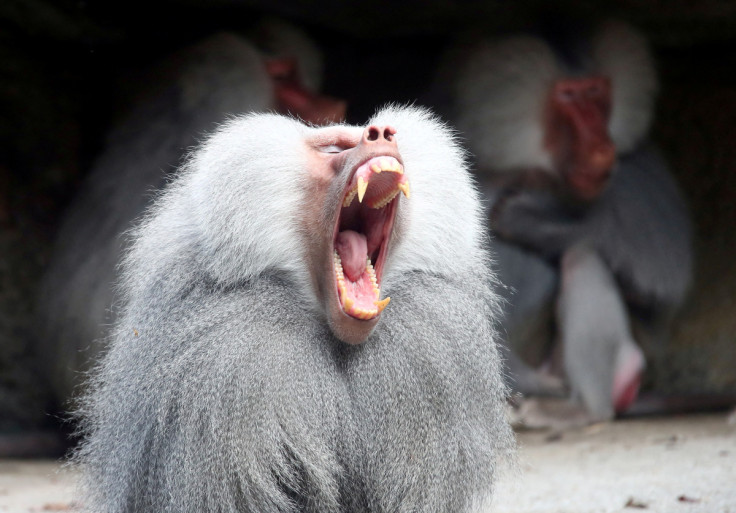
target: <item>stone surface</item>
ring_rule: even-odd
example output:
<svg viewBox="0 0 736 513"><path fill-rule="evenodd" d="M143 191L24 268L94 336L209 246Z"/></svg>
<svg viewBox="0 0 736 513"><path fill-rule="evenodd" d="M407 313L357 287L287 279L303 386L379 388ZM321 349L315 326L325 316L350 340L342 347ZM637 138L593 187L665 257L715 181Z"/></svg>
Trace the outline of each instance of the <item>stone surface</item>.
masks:
<svg viewBox="0 0 736 513"><path fill-rule="evenodd" d="M552 437L549 432L525 432L518 435L520 446L518 475L507 471L498 484L492 513L606 513L636 511L655 513L736 513L736 424L728 422L726 414L630 420L598 425ZM76 473L50 461L0 461L0 512L23 513L50 511L74 511L74 486Z"/></svg>
<svg viewBox="0 0 736 513"><path fill-rule="evenodd" d="M548 434L530 432L519 435L522 474L518 482L508 475L499 483L495 506L496 513L610 513L624 511L643 511L661 513L736 513L736 426L728 424L726 415L711 415L654 419L638 419L591 426L583 430L566 433L559 438L550 440Z"/></svg>

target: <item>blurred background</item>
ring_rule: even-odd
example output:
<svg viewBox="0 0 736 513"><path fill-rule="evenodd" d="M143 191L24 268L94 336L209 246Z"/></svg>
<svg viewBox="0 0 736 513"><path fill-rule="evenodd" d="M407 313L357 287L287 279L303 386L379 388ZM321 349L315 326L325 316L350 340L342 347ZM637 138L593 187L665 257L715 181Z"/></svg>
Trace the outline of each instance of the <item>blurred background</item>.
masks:
<svg viewBox="0 0 736 513"><path fill-rule="evenodd" d="M692 290L674 326L671 340L650 359L643 389L664 394L736 394L736 65L736 2L725 0L659 0L575 3L423 0L348 2L337 0L191 0L167 1L5 0L0 3L0 433L10 435L58 430L65 410L53 398L41 361L47 348L33 343L34 313L38 289L63 214L105 143L105 135L139 97L137 77L168 54L222 29L245 33L265 15L278 15L303 29L323 51L325 67L322 92L348 101L347 121L361 124L385 102L419 102L428 92L444 50L463 34L473 31L493 35L527 28L542 13L562 9L584 19L619 18L639 28L649 38L662 82L650 138L660 147L686 197L694 220L696 265Z"/></svg>

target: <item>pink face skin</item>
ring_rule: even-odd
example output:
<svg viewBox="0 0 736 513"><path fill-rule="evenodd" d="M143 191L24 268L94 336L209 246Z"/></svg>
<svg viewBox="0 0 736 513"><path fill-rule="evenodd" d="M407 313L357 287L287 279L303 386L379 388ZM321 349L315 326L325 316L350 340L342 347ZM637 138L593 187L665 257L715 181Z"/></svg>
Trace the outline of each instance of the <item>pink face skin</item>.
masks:
<svg viewBox="0 0 736 513"><path fill-rule="evenodd" d="M614 380L612 390L612 396L615 412L620 414L626 411L633 403L636 399L638 395L641 382L641 377L646 364L643 352L635 343L621 343L616 360L616 366L614 370Z"/></svg>
<svg viewBox="0 0 736 513"><path fill-rule="evenodd" d="M298 66L296 60L292 58L282 58L266 60L266 69L273 83L276 106L279 112L296 116L309 123L316 124L327 124L340 122L344 120L346 111L346 102L332 97L316 94L304 88L298 72Z"/></svg>
<svg viewBox="0 0 736 513"><path fill-rule="evenodd" d="M349 344L359 344L366 340L379 321L381 312L389 301L379 299L376 287L380 287L383 269L388 253L401 191L408 196L408 181L403 173L403 164L398 148L396 130L389 126L372 125L361 131L353 127L331 127L318 130L307 140L309 181L305 191L304 231L307 235L307 262L312 270L312 279L332 330L336 337ZM347 272L342 274L342 266L336 266L336 254L346 259ZM368 271L362 260L370 259L374 270ZM364 182L362 192L358 192L360 179ZM375 278L376 286L371 285L371 278Z"/></svg>
<svg viewBox="0 0 736 513"><path fill-rule="evenodd" d="M546 134L545 145L552 155L556 166L574 194L581 199L589 201L597 198L607 185L616 156L616 149L608 131L611 106L611 90L610 79L603 77L585 77L556 81L550 93L546 123Z"/></svg>

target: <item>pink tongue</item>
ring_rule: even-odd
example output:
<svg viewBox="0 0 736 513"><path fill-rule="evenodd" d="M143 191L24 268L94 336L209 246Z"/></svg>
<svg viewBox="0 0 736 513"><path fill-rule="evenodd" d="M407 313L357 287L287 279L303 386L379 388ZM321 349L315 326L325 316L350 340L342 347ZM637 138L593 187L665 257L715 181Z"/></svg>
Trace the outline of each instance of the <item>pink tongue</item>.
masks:
<svg viewBox="0 0 736 513"><path fill-rule="evenodd" d="M366 268L367 260L367 243L366 238L363 234L350 230L339 232L335 244L335 248L341 260L344 273L350 281L355 282L358 280Z"/></svg>

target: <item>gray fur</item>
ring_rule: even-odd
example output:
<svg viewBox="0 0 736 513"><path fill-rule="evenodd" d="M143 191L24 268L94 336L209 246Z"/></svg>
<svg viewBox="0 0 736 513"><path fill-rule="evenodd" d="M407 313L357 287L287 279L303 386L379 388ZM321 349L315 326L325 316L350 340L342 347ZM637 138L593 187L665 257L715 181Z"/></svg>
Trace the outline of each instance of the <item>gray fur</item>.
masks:
<svg viewBox="0 0 736 513"><path fill-rule="evenodd" d="M571 205L549 190L521 190L502 200L504 205L493 218L494 229L506 238L551 261L559 259L565 250L582 241L599 253L618 281L627 299L642 307L663 310L677 308L684 299L692 280L692 228L687 208L677 186L660 156L650 148L644 148L621 159L614 173L609 187L595 203L588 207Z"/></svg>
<svg viewBox="0 0 736 513"><path fill-rule="evenodd" d="M509 345L514 352L528 346L548 346L558 340L550 329L553 321L551 303L556 300L559 280L559 263L565 252L582 243L597 253L610 272L622 299L627 304L625 330L629 330L630 309L635 309L639 335L652 339L639 341L660 344L668 335L669 324L685 298L692 280L692 229L687 207L675 183L659 155L648 147L621 158L608 188L597 202L588 207L571 205L552 191L535 189L517 190L501 200L504 206L492 213L494 229L514 250L499 250L496 258L500 281L514 286L509 302L514 305L504 317L503 328ZM597 397L583 401L595 419L610 418L611 406L602 406L611 386L609 378L616 358L609 358L611 349L606 336L596 334L605 320L624 329L602 305L595 315L583 312L591 305L601 305L603 300L594 301L596 287L592 287L583 301L567 300L566 315L557 317L557 331L567 334L559 339L564 347L565 367L579 369L571 375L566 372L569 385L578 397ZM529 395L557 393L558 388L540 387L540 375L536 370L519 365L509 367L513 390ZM580 323L587 323L587 329L573 329L564 322ZM527 317L519 315L522 308ZM585 352L578 349L587 345Z"/></svg>
<svg viewBox="0 0 736 513"><path fill-rule="evenodd" d="M620 336L614 344L609 334L601 334L599 328L609 323L617 333L629 332L629 317L634 310L655 337L665 337L668 324L684 300L692 279L692 229L687 207L663 159L645 143L658 87L652 56L644 37L629 26L611 21L596 28L581 47L584 67L571 74L550 42L530 34L477 43L454 67L456 73L447 84L453 98L447 110L468 139L489 204L489 224L499 242L495 259L500 281L506 284L507 309L502 327L508 346L520 355L527 346L548 347L562 339L569 386L575 396L582 397L596 418L610 417L613 408L601 398L609 393L617 359L612 344L632 355L631 346ZM607 129L618 152L618 162L605 192L591 204L572 201L545 141L545 112L548 92L556 79L588 75L609 77L612 88L612 110ZM567 251L582 244L598 256L607 270L591 274L595 280L613 279L611 287L588 285L581 279L573 280L581 286L560 291L560 262ZM517 355L508 359L509 382L515 390L526 394L557 393L559 389L546 387L541 373L525 365ZM600 306L614 296L625 302L624 319ZM556 301L565 301L564 309L557 304L558 317L554 318ZM553 353L548 360L552 367L558 364ZM587 268L572 271L585 275Z"/></svg>
<svg viewBox="0 0 736 513"><path fill-rule="evenodd" d="M315 93L321 90L324 71L324 64L322 54L311 39L302 31L293 25L278 18L267 18L258 24L251 32L250 37L266 57L292 57L296 59L302 85L308 90Z"/></svg>
<svg viewBox="0 0 736 513"><path fill-rule="evenodd" d="M512 390L529 395L562 395L564 391L562 381L546 373L539 372L525 362L520 355L533 346L538 350L550 344L550 325L552 321L553 303L558 285L559 273L553 265L532 252L503 240L496 238L493 245L493 253L498 282L498 291L504 301L502 331L506 346L505 360L507 381Z"/></svg>
<svg viewBox="0 0 736 513"><path fill-rule="evenodd" d="M227 182L199 178L206 175L221 176L221 170L208 168L210 150L240 133L246 150L235 148L219 162L233 177L232 190L248 190L248 184L299 183L302 170L286 167L278 174L241 160L289 140L281 154L268 154L268 163L289 162L300 147L289 139L300 124L274 116L253 116L232 123L212 137L158 202L134 236L121 284L124 307L81 413L86 439L77 456L84 469L85 510L99 512L439 512L482 511L490 497L498 460L511 452L514 440L504 417L505 388L502 383L493 325L497 307L479 225L470 217L466 257L451 273L440 266L430 272L433 247L406 248L412 237L394 241L399 255L427 252L431 255L411 270L412 259L403 259L386 271L383 289L392 299L371 336L361 345L349 346L336 339L309 297L312 291L296 270L282 262L300 261L298 240L271 264L252 274L207 257L216 247L227 251L242 237L259 237L252 223L240 223L229 233L214 228L225 219L192 207L209 197L225 216L237 210L253 219L282 206L278 196L254 196L247 201L218 188ZM410 154L421 160L420 144L433 144L431 152L458 153L446 128L434 141L408 142L404 164L418 184L411 197L422 211L422 166L411 163ZM448 195L448 203L435 205L439 216L479 206L477 195L469 188L465 197ZM382 113L383 118L402 117L414 126L436 129L424 113L407 109ZM267 227L271 232L290 233L299 213L287 211ZM422 219L412 219L403 208L404 233L422 229ZM449 221L442 228L451 239L458 226ZM463 166L443 171L468 175ZM241 258L266 263L265 255ZM412 139L398 124L400 137ZM249 278L232 281L240 271Z"/></svg>
<svg viewBox="0 0 736 513"><path fill-rule="evenodd" d="M157 77L149 86L157 92L141 100L138 106L109 137L106 149L94 166L62 224L48 272L44 278L39 309L39 354L44 355L44 367L51 381L56 401L63 406L81 380L82 374L94 359L116 316L113 284L124 245L123 233L143 211L188 150L207 132L226 119L228 115L271 108L273 102L270 82L263 68L261 56L248 42L233 34L219 34L185 51L157 67Z"/></svg>
<svg viewBox="0 0 736 513"><path fill-rule="evenodd" d="M566 250L561 267L561 285L556 307L561 341L564 348L565 371L571 385L571 395L580 400L594 420L607 420L615 414L612 400L615 366L610 362L616 362L620 353L627 353L629 349L640 352L631 335L626 307L609 269L596 252L582 244Z"/></svg>

